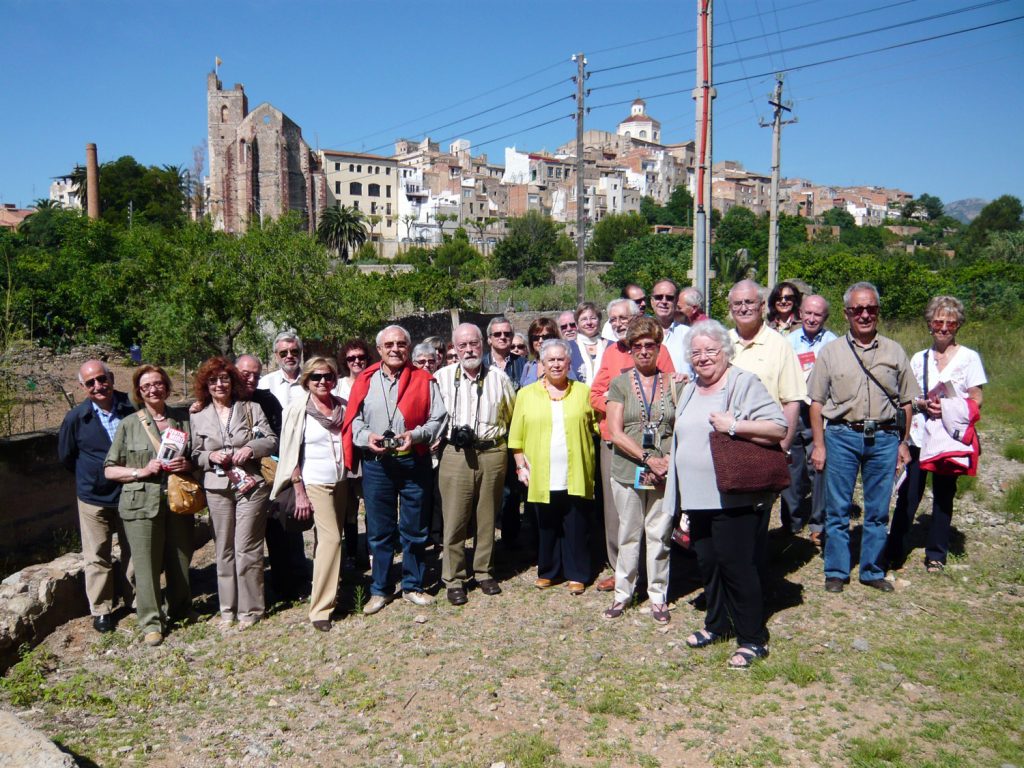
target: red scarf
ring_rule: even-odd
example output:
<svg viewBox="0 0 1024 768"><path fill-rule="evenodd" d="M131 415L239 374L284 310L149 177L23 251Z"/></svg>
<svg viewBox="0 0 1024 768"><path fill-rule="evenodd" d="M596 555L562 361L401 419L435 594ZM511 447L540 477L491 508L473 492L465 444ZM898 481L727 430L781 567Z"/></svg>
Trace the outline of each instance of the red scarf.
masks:
<svg viewBox="0 0 1024 768"><path fill-rule="evenodd" d="M406 364L398 374L397 409L402 413L406 430L411 430L426 423L430 413L430 384L434 379L429 372ZM381 363L376 363L363 371L354 382L349 397L342 428L343 447L346 467L352 472L355 468L355 454L353 440L352 422L359 411L368 392L371 379L381 367ZM429 449L428 444L415 444L412 449L419 455L425 455Z"/></svg>

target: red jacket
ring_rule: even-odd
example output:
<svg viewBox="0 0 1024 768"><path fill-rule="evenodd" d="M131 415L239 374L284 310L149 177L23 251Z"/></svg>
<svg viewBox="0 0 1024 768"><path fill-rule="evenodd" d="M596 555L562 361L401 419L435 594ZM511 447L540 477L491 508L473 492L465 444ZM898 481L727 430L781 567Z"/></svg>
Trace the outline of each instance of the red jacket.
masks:
<svg viewBox="0 0 1024 768"><path fill-rule="evenodd" d="M426 423L430 413L430 385L434 378L429 372L407 364L399 373L397 400L397 408L402 414L407 430L411 430ZM363 371L354 382L350 393L342 427L342 435L345 465L352 472L355 468L355 452L353 442L352 422L359 411L368 392L371 378L381 367L381 363L376 363ZM425 444L415 444L412 449L419 455L425 455L430 447Z"/></svg>
<svg viewBox="0 0 1024 768"><path fill-rule="evenodd" d="M606 412L607 393L612 380L619 375L635 367L629 348L621 340L607 347L603 355L601 365L591 386L590 400L592 408L600 415L600 426L602 439L609 442L610 438L605 418ZM657 361L657 369L664 373L674 373L675 369L667 349L662 344Z"/></svg>

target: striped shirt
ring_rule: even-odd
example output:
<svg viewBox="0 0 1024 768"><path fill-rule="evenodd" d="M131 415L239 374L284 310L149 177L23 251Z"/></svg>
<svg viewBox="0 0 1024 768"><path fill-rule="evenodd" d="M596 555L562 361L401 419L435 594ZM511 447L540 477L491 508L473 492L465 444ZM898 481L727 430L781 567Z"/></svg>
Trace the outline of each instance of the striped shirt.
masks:
<svg viewBox="0 0 1024 768"><path fill-rule="evenodd" d="M100 422L109 436L112 443L122 417L115 413L113 408L109 411L105 411L93 401L92 407Z"/></svg>
<svg viewBox="0 0 1024 768"><path fill-rule="evenodd" d="M511 381L506 374L496 367L488 367L481 387L476 377L470 378L462 369L461 364L455 363L442 368L434 374L448 416L443 433L448 438L453 430L460 426L468 426L474 429L476 439L482 441L500 440L506 438L514 407L516 394Z"/></svg>

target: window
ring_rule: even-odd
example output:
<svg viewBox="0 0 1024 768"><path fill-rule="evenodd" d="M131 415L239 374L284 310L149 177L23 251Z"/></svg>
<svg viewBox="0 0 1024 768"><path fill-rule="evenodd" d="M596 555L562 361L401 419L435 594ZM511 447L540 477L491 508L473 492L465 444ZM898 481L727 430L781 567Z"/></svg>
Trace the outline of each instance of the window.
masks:
<svg viewBox="0 0 1024 768"><path fill-rule="evenodd" d="M349 164L349 172L354 172L354 164Z"/></svg>
<svg viewBox="0 0 1024 768"><path fill-rule="evenodd" d="M385 171L386 175L390 175L391 172L391 168L390 167L386 167Z"/></svg>
<svg viewBox="0 0 1024 768"><path fill-rule="evenodd" d="M349 195L362 195L362 187L361 183L357 182L351 182L349 185Z"/></svg>
<svg viewBox="0 0 1024 768"><path fill-rule="evenodd" d="M356 172L361 173L362 171L362 167L361 165L357 165L356 168Z"/></svg>
<svg viewBox="0 0 1024 768"><path fill-rule="evenodd" d="M378 166L376 166L374 172L375 174L379 174L380 172L380 167Z"/></svg>
<svg viewBox="0 0 1024 768"><path fill-rule="evenodd" d="M391 185L386 185L386 196L390 198L392 194L392 189Z"/></svg>
<svg viewBox="0 0 1024 768"><path fill-rule="evenodd" d="M393 225L393 220L389 218L386 221L386 226L390 229Z"/></svg>
<svg viewBox="0 0 1024 768"><path fill-rule="evenodd" d="M226 124L228 117L228 107L222 105L220 115L221 113L221 122Z"/></svg>
<svg viewBox="0 0 1024 768"><path fill-rule="evenodd" d="M360 209L359 201L357 201L359 200L353 201L353 207L356 211Z"/></svg>
<svg viewBox="0 0 1024 768"><path fill-rule="evenodd" d="M386 206L386 215L391 216L392 212L392 207L391 203L387 203Z"/></svg>
<svg viewBox="0 0 1024 768"><path fill-rule="evenodd" d="M341 169L341 163L339 162L335 162L335 171L340 171Z"/></svg>
<svg viewBox="0 0 1024 768"><path fill-rule="evenodd" d="M641 130L639 134L639 138L643 139L647 137L647 134L646 130Z"/></svg>
<svg viewBox="0 0 1024 768"><path fill-rule="evenodd" d="M368 184L368 195L372 197L380 197L380 184Z"/></svg>
<svg viewBox="0 0 1024 768"><path fill-rule="evenodd" d="M372 214L376 214L377 210L377 203L373 201L371 201L371 206L370 213Z"/></svg>
<svg viewBox="0 0 1024 768"><path fill-rule="evenodd" d="M341 182L339 181L335 181L335 194L340 194L341 192Z"/></svg>

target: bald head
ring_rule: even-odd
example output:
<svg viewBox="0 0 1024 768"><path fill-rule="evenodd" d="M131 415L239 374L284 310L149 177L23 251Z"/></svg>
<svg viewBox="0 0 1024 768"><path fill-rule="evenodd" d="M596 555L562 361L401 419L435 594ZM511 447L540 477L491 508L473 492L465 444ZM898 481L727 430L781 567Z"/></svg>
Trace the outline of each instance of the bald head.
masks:
<svg viewBox="0 0 1024 768"><path fill-rule="evenodd" d="M829 315L829 304L824 297L814 294L803 298L800 308L800 317L805 335L810 339L820 332Z"/></svg>
<svg viewBox="0 0 1024 768"><path fill-rule="evenodd" d="M113 374L105 362L96 359L87 361L79 368L78 379L86 397L105 411L109 411L113 405L114 383L114 378Z"/></svg>
<svg viewBox="0 0 1024 768"><path fill-rule="evenodd" d="M243 354L236 359L235 364L243 380L243 387L242 396L246 398L250 398L257 388L262 372L262 364L260 360L254 356L249 354Z"/></svg>
<svg viewBox="0 0 1024 768"><path fill-rule="evenodd" d="M476 325L469 323L463 323L456 328L453 334L453 342L458 360L465 371L472 373L479 370L482 362L483 346L483 337L481 331Z"/></svg>

